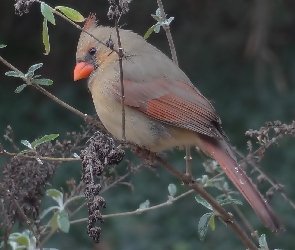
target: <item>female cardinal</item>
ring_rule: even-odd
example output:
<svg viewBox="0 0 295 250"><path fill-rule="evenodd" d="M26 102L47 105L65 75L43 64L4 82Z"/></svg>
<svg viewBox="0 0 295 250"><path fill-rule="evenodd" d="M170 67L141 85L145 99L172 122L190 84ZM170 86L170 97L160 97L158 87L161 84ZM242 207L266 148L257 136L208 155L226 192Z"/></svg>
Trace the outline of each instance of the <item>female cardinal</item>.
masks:
<svg viewBox="0 0 295 250"><path fill-rule="evenodd" d="M223 169L225 173L245 198L268 228L273 231L281 230L281 225L270 207L254 185L237 163L234 155L226 141L226 136L221 127L221 121L210 102L194 86L184 72L165 55L138 35L130 31L120 29L119 33L124 51L123 64L123 79L125 95L125 118L126 126L125 130L126 140L154 152L158 152L178 146L188 145L197 146L205 153L217 161ZM116 32L114 28L96 26L95 16L87 18L84 28L96 38L108 46L103 45L82 31L77 49L76 58L77 63L74 72L74 80L88 78L88 84L98 116L105 127L116 139L122 139L122 117L119 57L113 49L118 49Z"/></svg>

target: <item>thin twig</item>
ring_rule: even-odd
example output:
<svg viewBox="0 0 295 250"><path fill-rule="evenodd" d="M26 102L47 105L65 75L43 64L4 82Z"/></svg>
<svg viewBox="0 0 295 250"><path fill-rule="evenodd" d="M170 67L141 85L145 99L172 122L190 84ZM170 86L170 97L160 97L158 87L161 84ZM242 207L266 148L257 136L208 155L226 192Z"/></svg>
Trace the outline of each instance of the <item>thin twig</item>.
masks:
<svg viewBox="0 0 295 250"><path fill-rule="evenodd" d="M128 176L131 174L129 173L125 174L124 176L122 176L109 185L103 189L101 190L101 194L108 190L110 188L118 184L119 183ZM86 202L85 202L71 213L70 216L71 217L75 214L87 204ZM87 220L87 218L84 219Z"/></svg>
<svg viewBox="0 0 295 250"><path fill-rule="evenodd" d="M178 61L174 44L170 30L170 26L165 24L162 26L165 31L169 45L172 57L173 62L177 65L178 65ZM161 0L157 0L158 7L159 7L162 19L161 21L165 21L166 20L166 16L163 5Z"/></svg>
<svg viewBox="0 0 295 250"><path fill-rule="evenodd" d="M55 229L50 231L49 234L46 235L46 236L42 241L39 246L39 247L41 250L44 245L51 237L58 229L59 228L55 228Z"/></svg>
<svg viewBox="0 0 295 250"><path fill-rule="evenodd" d="M295 211L295 205L287 196L281 188L280 189L278 184L277 184L262 171L251 157L249 155L242 160L239 162L245 162L245 161L249 163L253 168L256 171L260 174L264 176L264 177L271 185L275 190L279 191L279 192L282 196L289 204ZM242 153L235 149L235 151L240 157L244 157ZM258 151L259 151L259 149L250 155L252 156Z"/></svg>
<svg viewBox="0 0 295 250"><path fill-rule="evenodd" d="M233 204L231 204L231 205L241 219L246 227L249 231L250 232L252 237L254 237L258 242L259 240L259 236L257 232L257 231L254 230L252 226L244 215L238 207L237 205Z"/></svg>
<svg viewBox="0 0 295 250"><path fill-rule="evenodd" d="M177 55L173 40L172 35L170 30L170 26L166 24L162 25L162 26L165 31L168 42L169 45L172 58L172 60L178 67L178 62ZM186 154L185 158L186 164L186 173L187 175L191 175L192 174L191 169L191 160L192 160L191 156L191 152L190 145L185 145ZM160 21L163 21L161 22L166 21L166 16L162 1L161 0L157 0L158 6L160 10L161 16L163 20Z"/></svg>
<svg viewBox="0 0 295 250"><path fill-rule="evenodd" d="M122 138L123 142L126 142L125 127L125 96L123 72L123 60L124 54L122 46L121 41L119 30L119 26L118 23L120 19L120 17L117 17L115 21L115 27L117 36L118 44L118 50L119 62L120 76L121 94L121 100L122 118Z"/></svg>
<svg viewBox="0 0 295 250"><path fill-rule="evenodd" d="M68 162L69 161L81 161L81 159L79 158L59 158L49 157L35 156L31 156L23 154L16 153L12 153L5 150L2 151L0 151L0 155L5 155L13 157L18 157L30 159L34 159L36 160L37 158L41 160L48 161Z"/></svg>
<svg viewBox="0 0 295 250"><path fill-rule="evenodd" d="M143 209L138 209L134 211L120 213L105 215L104 215L101 217L105 219L108 218L117 217L121 216L134 215L142 214L142 213L146 212L160 208L171 205L171 204L179 199L188 195L194 192L194 190L190 190L186 192L174 198L174 197L169 198L166 202L147 208ZM73 224L86 221L87 221L88 218L84 218L82 219L74 220L69 223Z"/></svg>

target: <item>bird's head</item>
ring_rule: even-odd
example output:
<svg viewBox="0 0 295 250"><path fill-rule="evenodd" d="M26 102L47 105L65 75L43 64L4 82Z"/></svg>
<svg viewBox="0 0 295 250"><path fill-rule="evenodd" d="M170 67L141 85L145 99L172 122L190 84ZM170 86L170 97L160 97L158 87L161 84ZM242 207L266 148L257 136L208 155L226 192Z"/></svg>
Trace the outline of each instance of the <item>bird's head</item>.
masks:
<svg viewBox="0 0 295 250"><path fill-rule="evenodd" d="M76 65L74 71L74 81L89 77L99 67L117 59L118 55L112 50L117 48L115 43L116 37L115 29L109 27L97 26L96 19L94 15L90 15L85 23L84 28L87 32L93 35L93 37L86 33L82 32L79 40L76 55ZM95 40L96 37L99 41ZM102 43L98 42L101 41Z"/></svg>

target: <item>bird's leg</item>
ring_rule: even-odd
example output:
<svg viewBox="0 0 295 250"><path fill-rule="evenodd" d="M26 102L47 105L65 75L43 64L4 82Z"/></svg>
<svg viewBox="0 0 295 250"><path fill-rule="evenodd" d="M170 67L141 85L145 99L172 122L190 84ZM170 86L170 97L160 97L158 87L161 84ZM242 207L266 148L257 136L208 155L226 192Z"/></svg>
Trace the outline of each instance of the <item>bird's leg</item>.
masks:
<svg viewBox="0 0 295 250"><path fill-rule="evenodd" d="M188 176L192 176L191 167L191 161L192 159L190 150L190 146L188 145L185 146L186 152L186 156L184 158L186 162L186 175Z"/></svg>

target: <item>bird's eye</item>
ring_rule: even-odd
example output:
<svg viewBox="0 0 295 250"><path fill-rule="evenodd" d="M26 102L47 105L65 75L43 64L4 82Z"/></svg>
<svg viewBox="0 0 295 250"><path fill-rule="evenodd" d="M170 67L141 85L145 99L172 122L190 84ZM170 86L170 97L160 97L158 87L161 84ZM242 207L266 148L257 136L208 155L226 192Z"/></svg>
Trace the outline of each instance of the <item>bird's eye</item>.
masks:
<svg viewBox="0 0 295 250"><path fill-rule="evenodd" d="M94 55L96 53L96 49L97 48L94 47L90 48L88 52L90 55Z"/></svg>

